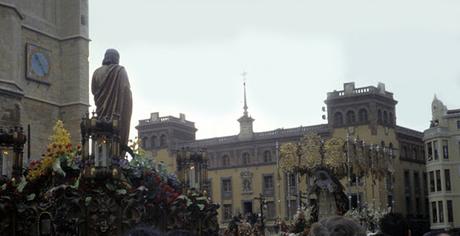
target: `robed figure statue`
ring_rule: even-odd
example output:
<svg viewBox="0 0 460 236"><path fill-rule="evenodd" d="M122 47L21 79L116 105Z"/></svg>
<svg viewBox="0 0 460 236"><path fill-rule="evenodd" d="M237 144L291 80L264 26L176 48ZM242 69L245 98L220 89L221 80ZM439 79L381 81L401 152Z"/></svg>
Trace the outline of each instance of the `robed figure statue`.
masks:
<svg viewBox="0 0 460 236"><path fill-rule="evenodd" d="M92 79L91 91L94 96L94 99L96 107L96 113L99 119L107 117L111 119L115 116L119 116L120 138L121 149L127 148L132 110L132 96L127 73L124 67L119 65L119 53L114 49L108 49L105 54L102 64L102 66L95 70Z"/></svg>

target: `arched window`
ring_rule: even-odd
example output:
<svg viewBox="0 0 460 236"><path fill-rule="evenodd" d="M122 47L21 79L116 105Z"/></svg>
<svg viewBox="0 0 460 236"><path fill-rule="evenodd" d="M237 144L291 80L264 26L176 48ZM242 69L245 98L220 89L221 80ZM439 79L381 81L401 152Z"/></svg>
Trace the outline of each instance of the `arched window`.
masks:
<svg viewBox="0 0 460 236"><path fill-rule="evenodd" d="M243 153L242 158L242 164L245 165L249 164L250 162L250 154L248 152L244 152L246 153Z"/></svg>
<svg viewBox="0 0 460 236"><path fill-rule="evenodd" d="M363 108L359 110L358 114L359 118L359 122L367 122L368 120L368 113L366 109Z"/></svg>
<svg viewBox="0 0 460 236"><path fill-rule="evenodd" d="M394 119L393 114L392 112L389 112L389 124L393 124L394 123Z"/></svg>
<svg viewBox="0 0 460 236"><path fill-rule="evenodd" d="M386 124L388 123L388 116L387 111L384 111L383 114L383 123Z"/></svg>
<svg viewBox="0 0 460 236"><path fill-rule="evenodd" d="M160 147L165 147L167 144L167 138L165 134L162 134L160 137Z"/></svg>
<svg viewBox="0 0 460 236"><path fill-rule="evenodd" d="M343 116L341 112L336 112L334 115L334 124L338 126L344 125L343 124Z"/></svg>
<svg viewBox="0 0 460 236"><path fill-rule="evenodd" d="M271 152L268 150L267 149L264 153L264 162L267 163L272 162Z"/></svg>
<svg viewBox="0 0 460 236"><path fill-rule="evenodd" d="M347 124L354 124L356 120L355 117L355 112L350 110L350 112L349 110L346 114L347 122Z"/></svg>
<svg viewBox="0 0 460 236"><path fill-rule="evenodd" d="M151 147L153 149L157 147L157 137L156 136L152 136L151 139L150 149Z"/></svg>
<svg viewBox="0 0 460 236"><path fill-rule="evenodd" d="M382 112L379 108L378 113L378 122L382 122Z"/></svg>
<svg viewBox="0 0 460 236"><path fill-rule="evenodd" d="M392 158L394 158L395 155L393 154L395 154L394 151L393 145L390 141L389 146L389 153Z"/></svg>
<svg viewBox="0 0 460 236"><path fill-rule="evenodd" d="M223 157L222 155L222 166L225 167L229 166L230 164L230 157L228 155L224 155Z"/></svg>
<svg viewBox="0 0 460 236"><path fill-rule="evenodd" d="M148 138L147 137L143 137L142 140L142 148L146 149L147 148L147 144Z"/></svg>

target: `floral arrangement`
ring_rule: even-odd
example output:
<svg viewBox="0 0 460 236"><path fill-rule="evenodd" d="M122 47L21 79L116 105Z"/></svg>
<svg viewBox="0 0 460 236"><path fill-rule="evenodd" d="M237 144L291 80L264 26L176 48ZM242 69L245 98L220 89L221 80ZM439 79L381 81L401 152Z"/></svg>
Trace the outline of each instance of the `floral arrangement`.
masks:
<svg viewBox="0 0 460 236"><path fill-rule="evenodd" d="M379 208L372 206L365 205L364 207L352 209L346 212L345 216L349 217L355 220L365 227L367 230L373 232L377 230L380 220L387 214L391 212L391 208Z"/></svg>
<svg viewBox="0 0 460 236"><path fill-rule="evenodd" d="M31 161L29 165L27 177L26 177L28 181L34 181L42 176L47 175L52 169L52 171L65 176L65 173L62 169L61 165L61 161L66 161L69 166L76 167L76 162L79 157L81 153L81 146L79 145L75 148L73 148L70 140L70 136L69 132L65 129L62 121L58 120L55 125L53 129L53 134L49 139L50 143L47 148L46 153L41 156L43 157L39 160L35 160Z"/></svg>
<svg viewBox="0 0 460 236"><path fill-rule="evenodd" d="M0 176L0 209L5 206L2 199L6 199L10 202L16 202L17 207L26 207L27 203L34 205L41 201L47 202L54 194L62 189L71 189L82 196L86 196L84 200L84 205L99 204L95 196L102 193L117 199L142 199L139 203L144 206L149 217L145 220L150 224L161 226L163 230L172 229L186 229L196 232L207 232L211 235L218 231L217 214L218 205L212 203L205 193L182 193L182 185L175 175L156 169L153 160L145 156L145 152L140 148L138 138L130 144L134 154L131 160L119 159L119 169L114 169L118 178L111 178L101 181L83 178L81 173L84 165L81 161L81 145L73 147L70 141L70 133L65 129L62 121L58 121L55 125L45 153L40 160L31 161L23 176L18 179L7 179Z"/></svg>

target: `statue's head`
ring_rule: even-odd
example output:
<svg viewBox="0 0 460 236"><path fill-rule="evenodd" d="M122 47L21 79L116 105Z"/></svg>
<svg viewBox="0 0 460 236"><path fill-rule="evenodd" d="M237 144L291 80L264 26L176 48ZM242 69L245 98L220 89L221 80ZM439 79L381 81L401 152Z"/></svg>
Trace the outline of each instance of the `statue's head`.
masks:
<svg viewBox="0 0 460 236"><path fill-rule="evenodd" d="M114 49L107 49L105 53L105 55L102 64L104 65L119 64L119 59L120 57L118 51Z"/></svg>

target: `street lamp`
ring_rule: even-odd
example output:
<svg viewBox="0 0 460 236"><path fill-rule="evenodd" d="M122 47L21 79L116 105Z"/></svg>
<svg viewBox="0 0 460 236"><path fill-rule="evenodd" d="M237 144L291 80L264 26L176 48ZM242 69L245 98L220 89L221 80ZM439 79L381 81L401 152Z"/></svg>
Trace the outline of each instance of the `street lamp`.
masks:
<svg viewBox="0 0 460 236"><path fill-rule="evenodd" d="M261 192L259 195L259 197L255 197L254 199L259 201L259 205L260 211L259 215L261 223L261 230L262 235L265 235L265 233L264 210L262 209L267 208L267 203L266 199Z"/></svg>
<svg viewBox="0 0 460 236"><path fill-rule="evenodd" d="M123 159L120 145L119 126L119 116L115 114L112 118L102 117L97 117L93 111L92 117L90 118L88 113L86 113L81 122L82 144L82 158L84 166L83 176L89 178L102 177L106 177L110 175L114 177L119 177L119 163L120 159Z"/></svg>
<svg viewBox="0 0 460 236"><path fill-rule="evenodd" d="M0 129L0 154L2 166L2 175L9 177L7 178L16 177L22 175L23 159L23 148L26 141L26 137L24 134L22 127L15 127L6 130Z"/></svg>
<svg viewBox="0 0 460 236"><path fill-rule="evenodd" d="M350 134L348 129L347 128L346 145L346 156L347 170L348 188L348 209L350 210L352 209L352 205L351 186L351 172L350 153Z"/></svg>
<svg viewBox="0 0 460 236"><path fill-rule="evenodd" d="M181 181L184 185L183 185L185 193L188 190L197 190L202 191L207 190L207 165L208 159L207 155L206 150L202 149L197 150L193 150L189 148L183 148L176 152L176 157L178 176Z"/></svg>

